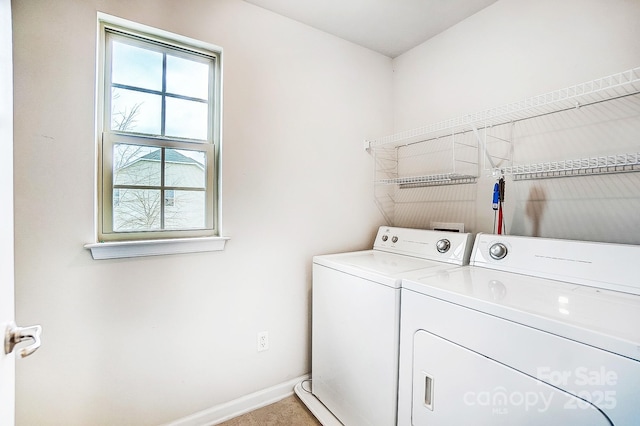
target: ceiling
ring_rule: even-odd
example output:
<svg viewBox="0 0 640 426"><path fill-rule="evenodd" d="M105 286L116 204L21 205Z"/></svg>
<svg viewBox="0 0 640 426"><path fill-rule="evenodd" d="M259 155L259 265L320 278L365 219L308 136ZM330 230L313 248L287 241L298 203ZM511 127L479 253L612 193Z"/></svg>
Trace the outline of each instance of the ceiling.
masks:
<svg viewBox="0 0 640 426"><path fill-rule="evenodd" d="M245 0L245 1L378 52L393 58L409 50L490 5L498 0Z"/></svg>

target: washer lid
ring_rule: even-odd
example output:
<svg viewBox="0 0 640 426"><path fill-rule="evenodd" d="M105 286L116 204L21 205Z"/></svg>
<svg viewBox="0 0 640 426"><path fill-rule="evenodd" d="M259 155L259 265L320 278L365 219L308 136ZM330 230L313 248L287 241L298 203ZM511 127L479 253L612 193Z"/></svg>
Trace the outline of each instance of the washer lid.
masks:
<svg viewBox="0 0 640 426"><path fill-rule="evenodd" d="M452 264L375 250L315 256L312 263L324 266L389 286L397 288L401 288L401 281L403 277L414 276L430 276L440 271L459 267Z"/></svg>
<svg viewBox="0 0 640 426"><path fill-rule="evenodd" d="M404 289L428 295L519 323L628 357L640 361L640 296L626 293L524 275L469 266L465 266L432 276L415 277L403 281L402 285Z"/></svg>

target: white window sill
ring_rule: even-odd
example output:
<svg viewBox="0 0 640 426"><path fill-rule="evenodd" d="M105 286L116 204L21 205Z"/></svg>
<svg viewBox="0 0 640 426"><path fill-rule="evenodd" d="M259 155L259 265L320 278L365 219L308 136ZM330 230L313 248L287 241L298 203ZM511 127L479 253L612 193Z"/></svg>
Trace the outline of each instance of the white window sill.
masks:
<svg viewBox="0 0 640 426"><path fill-rule="evenodd" d="M191 238L156 240L128 241L124 242L109 242L85 244L84 247L90 250L94 260L148 256L203 252L224 250L225 244L229 237L202 237L200 238Z"/></svg>

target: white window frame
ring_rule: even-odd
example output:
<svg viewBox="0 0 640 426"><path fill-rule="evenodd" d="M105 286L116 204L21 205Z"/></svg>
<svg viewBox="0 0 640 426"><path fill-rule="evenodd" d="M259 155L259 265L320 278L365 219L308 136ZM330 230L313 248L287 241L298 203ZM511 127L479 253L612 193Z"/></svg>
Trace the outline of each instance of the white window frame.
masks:
<svg viewBox="0 0 640 426"><path fill-rule="evenodd" d="M220 235L221 224L220 161L222 126L222 49L216 46L105 14L98 13L97 107L96 111L97 155L98 161L96 209L97 213L96 242L86 245L95 259L220 250L224 249L227 238ZM111 88L107 87L109 80L105 64L109 63L106 32L114 32L164 46L213 59L213 71L210 83L212 92L209 96L209 134L206 143L173 138L158 137L111 131L110 114ZM207 213L205 219L206 225L204 229L190 230L171 230L136 232L114 232L112 228L113 195L112 162L113 145L117 143L127 143L181 149L195 149L205 153L207 164L207 188L206 193Z"/></svg>

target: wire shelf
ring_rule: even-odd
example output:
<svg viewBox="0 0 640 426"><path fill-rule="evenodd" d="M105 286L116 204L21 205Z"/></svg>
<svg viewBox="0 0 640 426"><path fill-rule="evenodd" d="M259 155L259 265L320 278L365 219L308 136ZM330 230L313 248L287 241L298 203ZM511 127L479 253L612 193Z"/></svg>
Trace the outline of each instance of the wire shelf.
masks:
<svg viewBox="0 0 640 426"><path fill-rule="evenodd" d="M473 183L477 180L476 176L451 173L447 173L445 174L439 174L388 179L382 179L375 181L376 184L381 185L397 185L401 188L442 185L450 184Z"/></svg>
<svg viewBox="0 0 640 426"><path fill-rule="evenodd" d="M627 111L626 124L637 126L638 99L636 95L640 94L640 66L626 71L529 98L509 104L439 122L365 142L365 148L374 156L374 200L389 224L406 213L398 205L415 202L414 198L424 197L433 191L402 191L406 189L476 183L481 171L480 159L485 158L485 171L498 175L509 175L516 181L523 180L620 173L640 171L640 151L622 154L616 152L637 151L635 129L621 137L624 127L613 133L603 127L605 117L620 115L620 111ZM533 126L528 135L534 143L542 139L543 144L522 144L522 148L541 151L522 158L533 157L537 162L544 158L539 155L554 155L554 160L523 165L513 165L515 142L514 127L525 128ZM568 122L585 132L585 123L598 122L594 132L576 139L576 133L566 133L550 138L545 134L539 135L540 126L548 131L563 127L557 123L565 118L578 116L579 120ZM600 131L605 131L608 143L595 153L584 152L583 139L593 144L599 140ZM560 157L588 156L596 154L600 156L565 160L555 160ZM567 137L571 143L549 148L556 140L564 141ZM596 108L601 102L603 107L602 115ZM542 121L524 121L544 116ZM577 107L595 105L576 112ZM547 120L547 116L555 113L561 114Z"/></svg>
<svg viewBox="0 0 640 426"><path fill-rule="evenodd" d="M523 120L616 98L640 93L640 66L626 71L529 98L520 101L478 112L450 119L365 142L365 147L370 150L380 147L401 146L433 139L448 135L504 124L515 121Z"/></svg>
<svg viewBox="0 0 640 426"><path fill-rule="evenodd" d="M640 153L628 153L609 156L605 156L568 160L541 163L524 165L518 165L501 169L501 172L506 175L512 175L515 180L522 180L548 178L576 176L630 172L640 171Z"/></svg>

